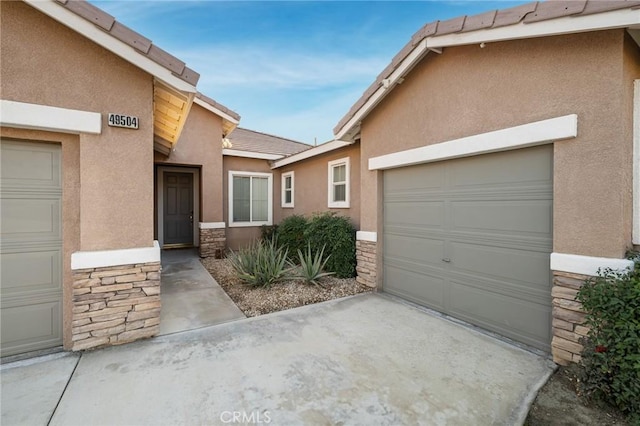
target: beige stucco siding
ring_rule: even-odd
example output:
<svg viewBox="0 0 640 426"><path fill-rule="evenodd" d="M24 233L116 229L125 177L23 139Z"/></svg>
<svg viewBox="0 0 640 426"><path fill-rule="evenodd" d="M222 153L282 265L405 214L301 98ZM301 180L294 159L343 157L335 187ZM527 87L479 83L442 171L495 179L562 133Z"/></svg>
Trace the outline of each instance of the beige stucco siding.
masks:
<svg viewBox="0 0 640 426"><path fill-rule="evenodd" d="M578 138L554 143L554 252L621 258L630 244L630 219L631 193L628 185L631 172L630 149L630 99L625 93L632 85L630 73L623 73L623 50L625 35L623 29L602 32L493 43L482 49L479 45L445 48L441 56L431 52L382 103L362 123L361 229L380 232L380 172L367 171L368 159L380 155L568 114L578 114ZM636 54L628 54L629 61L636 62ZM637 52L637 48L627 44L627 51Z"/></svg>
<svg viewBox="0 0 640 426"><path fill-rule="evenodd" d="M223 222L222 161L222 119L194 103L186 122L179 140L169 158L156 152L154 157L156 165L171 165L192 166L200 168L200 222Z"/></svg>
<svg viewBox="0 0 640 426"><path fill-rule="evenodd" d="M278 177L276 184L277 188L277 200L275 207L278 212L277 222L289 216L296 214L307 216L317 212L331 211L341 215L350 217L354 226L359 230L360 222L360 174L361 168L359 143L353 145L277 169ZM350 208L328 208L328 162L338 159L350 158ZM281 208L281 175L290 171L294 171L294 208Z"/></svg>
<svg viewBox="0 0 640 426"><path fill-rule="evenodd" d="M244 158L240 157L224 156L223 161L223 199L224 221L227 225L226 234L228 248L235 250L246 246L252 242L260 238L261 232L261 227L229 227L229 202L228 189L229 181L228 179L229 171L271 173L273 181L273 200L274 206L279 204L280 200L276 185L276 180L279 179L279 174L271 169L268 161L259 159ZM274 207L274 221L275 219L275 209Z"/></svg>
<svg viewBox="0 0 640 426"><path fill-rule="evenodd" d="M102 133L98 135L80 135L78 149L80 208L80 250L101 250L151 246L153 241L153 81L151 76L27 5L20 2L2 2L0 46L3 59L0 70L2 78L2 99L102 113L103 118ZM108 112L139 116L140 130L107 127Z"/></svg>

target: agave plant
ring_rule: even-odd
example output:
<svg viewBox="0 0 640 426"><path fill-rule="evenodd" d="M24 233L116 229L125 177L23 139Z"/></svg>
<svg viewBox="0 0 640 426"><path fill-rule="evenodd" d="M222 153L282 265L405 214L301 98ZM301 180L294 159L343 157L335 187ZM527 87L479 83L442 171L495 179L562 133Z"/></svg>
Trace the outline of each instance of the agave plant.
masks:
<svg viewBox="0 0 640 426"><path fill-rule="evenodd" d="M321 250L313 255L309 244L304 254L299 250L297 251L298 255L299 263L295 277L303 280L307 284L313 284L324 288L325 287L319 280L320 278L335 274L332 272L324 272L324 269L327 262L331 255L324 259L323 258L325 246L323 246Z"/></svg>
<svg viewBox="0 0 640 426"><path fill-rule="evenodd" d="M229 257L231 265L236 272L239 279L244 283L250 286L261 287L266 287L283 280L288 276L290 270L287 266L287 251L277 247L276 241L268 240L252 244L249 248L242 249L237 252L232 252Z"/></svg>

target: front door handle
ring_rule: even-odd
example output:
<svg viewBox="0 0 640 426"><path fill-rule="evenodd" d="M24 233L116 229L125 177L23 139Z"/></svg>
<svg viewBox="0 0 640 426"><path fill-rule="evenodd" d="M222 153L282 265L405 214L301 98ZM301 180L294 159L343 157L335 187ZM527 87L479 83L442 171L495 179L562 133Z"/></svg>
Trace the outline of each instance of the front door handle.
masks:
<svg viewBox="0 0 640 426"><path fill-rule="evenodd" d="M193 224L193 210L190 214L190 223Z"/></svg>
<svg viewBox="0 0 640 426"><path fill-rule="evenodd" d="M452 262L451 261L451 259L449 258L443 258L442 261L448 263Z"/></svg>

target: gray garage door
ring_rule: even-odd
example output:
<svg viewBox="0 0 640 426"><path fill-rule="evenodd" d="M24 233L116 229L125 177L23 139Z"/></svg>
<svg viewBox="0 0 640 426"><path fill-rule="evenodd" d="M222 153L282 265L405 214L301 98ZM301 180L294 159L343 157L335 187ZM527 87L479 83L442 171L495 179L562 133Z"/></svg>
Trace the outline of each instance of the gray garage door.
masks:
<svg viewBox="0 0 640 426"><path fill-rule="evenodd" d="M61 321L62 307L62 274L61 270L62 248L61 203L62 190L61 173L61 150L60 145L6 140L0 140L0 283L1 317L1 355L6 356L56 346L62 343Z"/></svg>
<svg viewBox="0 0 640 426"><path fill-rule="evenodd" d="M532 346L549 351L551 324L551 277L549 259L552 248L552 145L538 147L389 170L384 173L384 290Z"/></svg>

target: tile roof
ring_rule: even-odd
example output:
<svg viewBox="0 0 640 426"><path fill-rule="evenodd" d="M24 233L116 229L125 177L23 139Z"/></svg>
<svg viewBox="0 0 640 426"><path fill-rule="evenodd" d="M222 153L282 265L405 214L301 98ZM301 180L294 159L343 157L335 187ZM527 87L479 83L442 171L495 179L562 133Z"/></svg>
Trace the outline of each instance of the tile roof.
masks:
<svg viewBox="0 0 640 426"><path fill-rule="evenodd" d="M273 154L286 156L298 153L306 150L312 148L312 146L296 141L260 132L238 127L227 137L231 141L232 145L231 149L236 150L269 154Z"/></svg>
<svg viewBox="0 0 640 426"><path fill-rule="evenodd" d="M238 121L240 120L241 116L234 111L217 102L213 99L199 92L197 92L195 96L199 99L216 108Z"/></svg>
<svg viewBox="0 0 640 426"><path fill-rule="evenodd" d="M363 94L334 128L334 135L338 133L364 105L383 83L398 67L422 40L428 37L436 37L444 35L491 29L524 23L533 23L570 16L582 16L628 8L633 9L640 9L640 0L551 0L547 1L536 1L506 9L491 11L471 16L463 16L443 21L436 21L426 24L415 33L407 44L394 57L389 65L379 74L374 82L367 88Z"/></svg>
<svg viewBox="0 0 640 426"><path fill-rule="evenodd" d="M176 77L196 87L200 74L187 67L184 62L153 44L150 40L115 20L115 18L97 7L84 0L55 0L59 5L90 22L103 30L115 38L127 44L137 50L139 54L144 56L172 72Z"/></svg>

